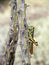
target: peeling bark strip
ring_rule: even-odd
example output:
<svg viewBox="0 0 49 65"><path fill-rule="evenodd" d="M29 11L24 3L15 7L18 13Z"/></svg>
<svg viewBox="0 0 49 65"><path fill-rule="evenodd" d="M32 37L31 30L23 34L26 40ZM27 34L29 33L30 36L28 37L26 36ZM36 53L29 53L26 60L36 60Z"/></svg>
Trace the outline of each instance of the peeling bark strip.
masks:
<svg viewBox="0 0 49 65"><path fill-rule="evenodd" d="M21 38L20 42L21 41L20 45L21 43L22 56L22 65L28 65L26 64L31 65L30 62L29 47L28 40L29 40L28 37L28 26L26 20L26 11L25 0L21 0L21 5L20 12L19 16L20 16L19 21L20 25L19 27L20 35L20 40Z"/></svg>
<svg viewBox="0 0 49 65"><path fill-rule="evenodd" d="M11 28L9 32L9 40L7 46L6 52L4 56L5 58L5 62L4 60L3 65L14 65L15 55L16 48L18 39L18 20L17 7L17 0L13 0L11 5L12 5L11 18L11 25L10 23Z"/></svg>

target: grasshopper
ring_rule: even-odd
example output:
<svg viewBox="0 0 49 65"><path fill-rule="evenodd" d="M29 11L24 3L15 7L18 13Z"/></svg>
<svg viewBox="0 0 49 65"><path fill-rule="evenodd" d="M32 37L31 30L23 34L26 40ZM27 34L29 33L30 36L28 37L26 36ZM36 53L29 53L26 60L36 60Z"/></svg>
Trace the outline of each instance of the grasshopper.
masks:
<svg viewBox="0 0 49 65"><path fill-rule="evenodd" d="M28 35L30 42L29 41L30 45L30 51L29 51L32 56L33 52L33 44L37 46L38 46L38 44L34 39L34 29L36 29L32 26L29 26L29 30L28 28L29 32L28 30Z"/></svg>

